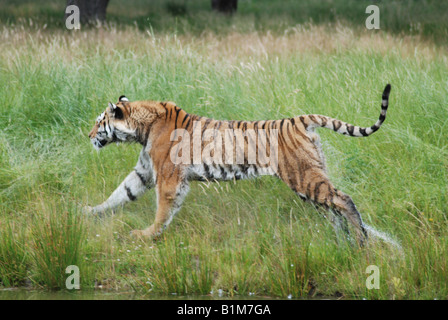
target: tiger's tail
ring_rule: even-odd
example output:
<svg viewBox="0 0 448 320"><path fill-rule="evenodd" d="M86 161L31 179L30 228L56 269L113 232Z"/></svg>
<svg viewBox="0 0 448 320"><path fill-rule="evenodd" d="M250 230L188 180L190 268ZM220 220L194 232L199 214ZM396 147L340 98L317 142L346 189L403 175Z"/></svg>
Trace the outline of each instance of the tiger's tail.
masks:
<svg viewBox="0 0 448 320"><path fill-rule="evenodd" d="M382 101L381 112L379 118L375 124L370 127L365 127L355 126L343 121L320 115L306 115L298 117L305 127L306 130L312 130L317 127L322 127L327 128L333 130L338 133L355 137L365 137L370 135L377 131L381 126L385 120L387 112L389 101L389 96L391 89L391 85L387 84L383 92L382 97Z"/></svg>

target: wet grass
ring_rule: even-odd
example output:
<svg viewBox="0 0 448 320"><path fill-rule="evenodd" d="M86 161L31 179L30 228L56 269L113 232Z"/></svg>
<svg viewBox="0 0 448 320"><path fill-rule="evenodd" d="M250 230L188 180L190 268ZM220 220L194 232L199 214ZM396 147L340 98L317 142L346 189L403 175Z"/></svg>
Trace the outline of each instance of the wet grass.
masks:
<svg viewBox="0 0 448 320"><path fill-rule="evenodd" d="M82 289L134 290L146 294L246 295L291 297L336 296L376 299L446 299L448 295L446 272L448 267L447 198L448 67L446 51L419 36L399 38L386 33L359 32L338 23L335 28L310 25L296 27L283 34L272 35L258 32L196 35L157 34L137 27L107 28L73 33L43 30L39 27L3 26L0 35L5 48L0 53L0 95L3 99L0 115L0 280L2 287L21 286L64 288L66 266L74 264L80 267ZM153 222L156 207L154 190L103 220L82 216L78 209L83 204L95 205L105 200L136 164L139 151L138 145L111 146L99 153L93 150L87 135L97 115L123 93L131 99L172 100L189 112L220 119L275 119L309 113L323 114L361 125L371 125L378 117L382 89L387 82L393 86L388 117L380 131L366 139L353 139L320 129L331 177L337 187L351 195L369 225L389 234L401 244L402 252L381 241L373 241L363 250L337 239L330 223L310 205L302 202L281 182L272 178L214 184L194 183L184 206L162 238L156 242L141 242L129 237L129 231L146 227ZM368 265L377 265L380 271L380 289L367 290Z"/></svg>

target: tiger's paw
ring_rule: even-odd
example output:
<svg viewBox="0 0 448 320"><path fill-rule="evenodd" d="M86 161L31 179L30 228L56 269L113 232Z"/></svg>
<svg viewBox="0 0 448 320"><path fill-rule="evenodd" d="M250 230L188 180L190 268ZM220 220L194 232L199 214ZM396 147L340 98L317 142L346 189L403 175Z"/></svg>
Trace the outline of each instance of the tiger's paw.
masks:
<svg viewBox="0 0 448 320"><path fill-rule="evenodd" d="M82 206L81 211L82 209L82 213L84 213L86 215L90 215L94 214L94 211L93 207L89 206Z"/></svg>
<svg viewBox="0 0 448 320"><path fill-rule="evenodd" d="M144 230L135 230L131 231L130 236L137 239L146 240L154 240L157 238L158 234L159 233L156 233L153 226L150 226L150 227Z"/></svg>
<svg viewBox="0 0 448 320"><path fill-rule="evenodd" d="M130 236L134 238L144 240L148 240L153 238L154 237L145 230L134 230L130 232Z"/></svg>
<svg viewBox="0 0 448 320"><path fill-rule="evenodd" d="M82 206L81 209L83 214L90 217L100 218L104 218L106 214L106 212L111 214L113 215L115 214L115 210L111 209L108 209L107 211L103 209L99 206L93 207L86 205L88 206Z"/></svg>

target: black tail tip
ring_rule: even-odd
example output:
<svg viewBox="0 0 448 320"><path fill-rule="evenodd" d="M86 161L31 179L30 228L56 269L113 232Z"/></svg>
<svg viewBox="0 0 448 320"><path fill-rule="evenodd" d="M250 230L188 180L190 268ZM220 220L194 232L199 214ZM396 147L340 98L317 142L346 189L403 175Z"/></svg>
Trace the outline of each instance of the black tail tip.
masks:
<svg viewBox="0 0 448 320"><path fill-rule="evenodd" d="M384 90L383 94L383 98L388 98L389 95L391 90L391 85L389 84L387 84Z"/></svg>

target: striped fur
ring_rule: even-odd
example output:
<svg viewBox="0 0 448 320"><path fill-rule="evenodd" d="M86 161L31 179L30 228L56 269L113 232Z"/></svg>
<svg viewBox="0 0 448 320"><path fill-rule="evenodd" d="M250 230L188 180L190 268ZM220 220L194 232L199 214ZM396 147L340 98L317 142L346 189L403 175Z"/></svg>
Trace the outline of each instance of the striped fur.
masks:
<svg viewBox="0 0 448 320"><path fill-rule="evenodd" d="M383 93L380 118L372 127L360 127L322 115L305 115L287 119L260 121L221 121L190 114L171 102L138 101L132 102L122 95L117 104L111 104L99 117L89 136L95 148L99 149L113 142L139 142L143 147L135 168L105 202L89 210L94 213L100 213L112 208L137 199L145 190L156 187L158 206L154 224L144 230L132 231L135 236L152 238L162 233L180 208L189 188L189 181L237 180L265 175L274 175L281 179L303 200L309 200L333 213L336 220L348 220L355 228L359 244L363 244L367 236L361 217L350 197L333 186L328 177L318 135L313 131L319 127L327 128L339 133L355 137L366 137L377 131L385 120L391 86L387 85ZM197 132L199 126L199 136L204 137L208 129L213 129L213 134L224 136L230 132L239 132L243 134L239 140L234 137L227 140L212 140L215 159L214 163L198 162L191 153L187 162L179 163L172 162L172 154L178 155L179 141L184 141L185 135L194 136ZM277 166L273 169L257 158L255 162L250 160L250 154L264 148L272 153L274 142L276 148ZM216 150L226 148L231 140L234 147L230 158L234 159L238 150L243 157L240 163L228 163L225 152L218 156ZM266 133L265 139L257 139L255 144L251 144L253 137L248 132ZM199 146L201 152L205 152L207 144L203 140ZM270 137L275 130L277 137L275 141ZM178 131L182 133L183 137L176 136ZM197 148L191 141L191 149Z"/></svg>

